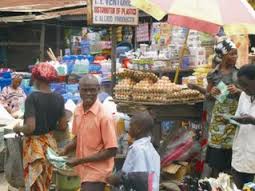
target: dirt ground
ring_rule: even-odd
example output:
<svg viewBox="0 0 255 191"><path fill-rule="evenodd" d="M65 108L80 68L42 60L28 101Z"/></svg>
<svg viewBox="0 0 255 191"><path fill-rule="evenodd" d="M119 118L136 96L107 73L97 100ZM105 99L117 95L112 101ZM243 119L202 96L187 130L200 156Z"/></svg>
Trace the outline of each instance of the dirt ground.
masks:
<svg viewBox="0 0 255 191"><path fill-rule="evenodd" d="M0 173L0 191L8 191L8 184L5 179L4 174L5 173Z"/></svg>

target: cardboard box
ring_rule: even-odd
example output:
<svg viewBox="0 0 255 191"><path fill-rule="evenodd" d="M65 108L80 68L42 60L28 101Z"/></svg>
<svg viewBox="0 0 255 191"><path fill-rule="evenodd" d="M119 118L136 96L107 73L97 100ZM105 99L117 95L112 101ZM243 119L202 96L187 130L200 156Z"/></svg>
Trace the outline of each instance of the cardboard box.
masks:
<svg viewBox="0 0 255 191"><path fill-rule="evenodd" d="M168 166L162 169L163 173L167 174L170 179L179 180L177 181L182 181L186 175L190 172L190 164L187 162L180 162L176 163L173 163Z"/></svg>

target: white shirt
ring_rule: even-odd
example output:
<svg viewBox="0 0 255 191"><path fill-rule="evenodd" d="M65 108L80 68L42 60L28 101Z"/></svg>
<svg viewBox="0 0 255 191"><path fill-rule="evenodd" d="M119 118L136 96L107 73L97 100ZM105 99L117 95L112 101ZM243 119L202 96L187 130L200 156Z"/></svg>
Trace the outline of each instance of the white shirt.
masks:
<svg viewBox="0 0 255 191"><path fill-rule="evenodd" d="M245 173L255 174L255 125L242 125L237 129L233 144L232 166L234 169L240 172ZM247 114L252 116L255 117L255 102L251 103L251 97L247 95L247 94L243 92L240 97L239 102L238 108L236 112L236 116L238 117L242 114Z"/></svg>
<svg viewBox="0 0 255 191"><path fill-rule="evenodd" d="M153 191L159 191L160 170L160 157L159 155L153 146L151 142L151 138L150 137L146 137L135 141L129 148L129 150L125 161L123 166L122 171L126 173L133 172L146 172L153 173L153 183L152 188L153 186Z"/></svg>

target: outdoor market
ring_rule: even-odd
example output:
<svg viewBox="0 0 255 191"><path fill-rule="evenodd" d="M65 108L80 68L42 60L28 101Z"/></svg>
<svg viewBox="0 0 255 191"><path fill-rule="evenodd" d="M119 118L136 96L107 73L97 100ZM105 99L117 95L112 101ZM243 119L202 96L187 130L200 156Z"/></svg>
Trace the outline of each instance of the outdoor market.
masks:
<svg viewBox="0 0 255 191"><path fill-rule="evenodd" d="M0 0L0 191L255 191L255 14L255 0L51 0Z"/></svg>

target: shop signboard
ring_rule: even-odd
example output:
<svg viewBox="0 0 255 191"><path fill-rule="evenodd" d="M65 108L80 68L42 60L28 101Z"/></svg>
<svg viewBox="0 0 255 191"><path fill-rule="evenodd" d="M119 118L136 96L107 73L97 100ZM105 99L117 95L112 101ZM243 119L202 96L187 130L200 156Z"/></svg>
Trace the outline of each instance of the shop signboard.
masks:
<svg viewBox="0 0 255 191"><path fill-rule="evenodd" d="M130 0L89 0L87 6L88 10L87 15L88 22L89 24L108 25L128 25L133 26L138 25L138 18L139 10L135 8L130 5Z"/></svg>

